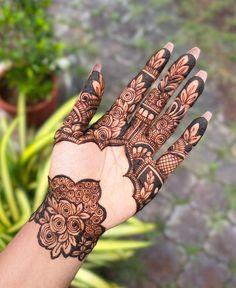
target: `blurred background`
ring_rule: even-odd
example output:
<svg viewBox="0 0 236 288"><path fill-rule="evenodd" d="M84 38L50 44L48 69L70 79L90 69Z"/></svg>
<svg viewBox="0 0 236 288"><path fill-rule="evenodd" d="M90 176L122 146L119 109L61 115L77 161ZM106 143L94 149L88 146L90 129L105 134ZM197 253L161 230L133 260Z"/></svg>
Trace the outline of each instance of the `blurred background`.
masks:
<svg viewBox="0 0 236 288"><path fill-rule="evenodd" d="M236 4L234 0L147 0L143 1L123 0L112 1L104 0L93 1L89 0L41 0L2 0L0 8L0 114L1 118L0 163L0 250L4 248L42 200L47 190L47 178L53 134L73 105L75 95L81 88L92 66L97 62L102 62L107 89L96 118L108 108L123 88L143 66L151 54L170 41L175 44L172 61L194 46L200 47L202 51L199 61L191 75L204 68L209 72L204 93L182 122L176 134L165 146L166 147L177 138L191 120L209 110L214 114L205 137L184 163L167 181L160 193L137 217L110 231L105 235L80 272L76 276L71 287L207 288L236 288L236 96Z"/></svg>

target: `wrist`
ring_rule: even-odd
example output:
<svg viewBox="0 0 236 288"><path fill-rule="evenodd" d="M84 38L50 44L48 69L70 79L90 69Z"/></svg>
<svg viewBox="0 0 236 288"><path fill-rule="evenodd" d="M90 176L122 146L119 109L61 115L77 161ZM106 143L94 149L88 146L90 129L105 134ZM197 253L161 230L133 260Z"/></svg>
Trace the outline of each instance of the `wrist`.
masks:
<svg viewBox="0 0 236 288"><path fill-rule="evenodd" d="M49 189L48 194L44 201L37 211L31 216L30 221L34 221L40 225L37 237L40 245L50 251L51 258L54 259L62 255L64 257L74 257L81 261L90 253L96 244L100 236L105 232L105 228L101 224L106 217L106 211L98 202L101 196L101 190L98 181L88 179L82 180L76 183L67 176L59 175L51 179L49 177Z"/></svg>

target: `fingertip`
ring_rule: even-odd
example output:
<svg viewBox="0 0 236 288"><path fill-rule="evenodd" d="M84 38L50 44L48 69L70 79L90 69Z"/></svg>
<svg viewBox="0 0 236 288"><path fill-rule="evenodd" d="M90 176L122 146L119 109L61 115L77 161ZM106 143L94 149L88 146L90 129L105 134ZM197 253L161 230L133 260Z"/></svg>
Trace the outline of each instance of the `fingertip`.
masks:
<svg viewBox="0 0 236 288"><path fill-rule="evenodd" d="M196 58L194 59L198 59L201 51L200 50L198 47L194 47L191 49L186 53L191 54Z"/></svg>
<svg viewBox="0 0 236 288"><path fill-rule="evenodd" d="M205 83L207 79L207 75L208 75L206 71L205 70L201 70L195 75L203 79L203 80Z"/></svg>
<svg viewBox="0 0 236 288"><path fill-rule="evenodd" d="M92 71L94 71L101 72L102 66L100 63L97 63L93 66Z"/></svg>
<svg viewBox="0 0 236 288"><path fill-rule="evenodd" d="M210 121L212 117L212 113L209 111L208 111L201 116L203 117L209 122Z"/></svg>
<svg viewBox="0 0 236 288"><path fill-rule="evenodd" d="M172 52L174 48L174 44L171 42L169 42L163 47L169 50L171 52Z"/></svg>

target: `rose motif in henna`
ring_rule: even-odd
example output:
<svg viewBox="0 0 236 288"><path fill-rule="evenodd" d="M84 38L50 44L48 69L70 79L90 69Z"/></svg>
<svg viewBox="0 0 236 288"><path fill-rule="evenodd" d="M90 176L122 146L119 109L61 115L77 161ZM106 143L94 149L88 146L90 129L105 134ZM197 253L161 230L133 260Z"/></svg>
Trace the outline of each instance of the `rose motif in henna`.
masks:
<svg viewBox="0 0 236 288"><path fill-rule="evenodd" d="M165 172L162 176L162 171L158 170L152 159L154 154L169 138L189 108L201 93L204 85L202 79L198 77L193 77L185 86L176 99L155 125L148 126L153 122L155 117L159 114L178 86L185 78L192 69L195 64L196 60L192 54L186 54L180 57L169 69L167 73L160 82L156 88L152 89L148 95L142 100L145 93L150 85L161 72L169 56L169 50L163 49L152 56L141 71L128 85L123 91L111 108L100 120L93 125L82 135L74 140L66 136L66 140L79 144L89 142L95 142L101 150L108 146L125 146L126 155L130 164L129 170L125 176L130 178L134 185L134 192L133 197L137 204L137 212L154 197L161 187L165 179ZM128 115L133 113L141 101L142 101L130 124L126 121ZM56 144L61 140L55 137ZM64 133L60 129L58 133Z"/></svg>
<svg viewBox="0 0 236 288"><path fill-rule="evenodd" d="M50 251L53 259L62 255L66 257L70 256L75 257L82 261L95 245L98 239L106 229L100 224L106 219L106 211L98 202L101 196L101 189L98 181L89 179L85 179L75 183L68 177L59 175L51 179L49 177L49 189L47 197L43 203L30 219L41 225L38 234L38 240L40 245Z"/></svg>
<svg viewBox="0 0 236 288"><path fill-rule="evenodd" d="M188 110L194 103L203 90L204 82L200 77L195 76L190 79L164 114L157 118L160 113L176 89L193 68L196 60L192 54L184 54L173 64L157 86L151 90L149 94L144 95L162 71L170 56L170 50L163 48L152 56L138 75L129 83L109 110L96 123L89 127L89 123L99 104L104 90L104 82L101 73L97 71L92 72L72 111L64 121L62 127L55 133L55 144L65 140L79 145L93 141L102 150L107 147L116 146L123 146L129 163L128 172L123 176L129 178L133 184L133 197L137 206L137 211L141 210L146 204L154 198L171 172L183 161L191 149L200 139L207 127L207 121L202 117L195 120L176 143L171 146L158 160L154 160L154 155L172 134ZM61 255L65 257L76 257L82 261L93 248L105 229L102 224L106 217L106 210L98 203L102 192L98 181L91 179L85 179L75 183L67 176L59 175L49 180L49 192L44 202L30 218L40 225L38 240L41 245L50 251L52 259Z"/></svg>

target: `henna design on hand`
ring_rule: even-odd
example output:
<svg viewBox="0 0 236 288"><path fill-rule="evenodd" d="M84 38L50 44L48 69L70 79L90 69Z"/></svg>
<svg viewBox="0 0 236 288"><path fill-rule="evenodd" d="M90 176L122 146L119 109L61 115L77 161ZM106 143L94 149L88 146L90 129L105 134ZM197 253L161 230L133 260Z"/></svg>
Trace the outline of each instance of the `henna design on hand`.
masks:
<svg viewBox="0 0 236 288"><path fill-rule="evenodd" d="M127 126L127 118L132 115L137 106L142 99L144 94L161 72L169 59L170 53L168 49L163 48L152 56L147 62L145 66L142 70L128 85L123 91L111 108L102 118L89 129L87 130L85 134L80 137L73 137L71 131L65 129L67 126L67 118L64 122L62 128L59 129L55 137L55 144L63 140L64 140L79 144L87 142L94 142L102 149L110 145L116 145L118 146L124 144L120 136L122 135L122 131L125 131L125 126ZM82 100L80 96L75 107L81 107L83 113L85 116L87 112L81 105ZM103 91L104 84L102 80L98 81L100 85L99 91ZM80 126L77 126L78 131L76 134L81 134ZM90 80L93 86L94 80L92 81L93 73ZM86 125L91 118L87 117ZM73 108L72 114L69 118L75 113ZM98 94L101 97L102 92ZM101 75L98 79L102 79ZM94 95L93 91L90 95ZM84 91L80 94L83 95Z"/></svg>
<svg viewBox="0 0 236 288"><path fill-rule="evenodd" d="M144 99L144 95L153 82L163 69L170 56L170 52L164 47L150 58L143 69L127 86L112 106L110 110L104 114L104 116L93 125L82 135L76 138L71 138L70 134L60 136L65 133L63 129L65 122L62 127L56 134L55 141L57 143L64 139L79 144L90 142L95 142L102 149L108 146L125 146L126 155L130 164L129 170L125 176L129 177L134 185L134 190L133 197L137 203L137 212L144 207L158 192L166 179L166 172L162 165L169 167L172 156L162 158L163 165L155 163L152 157L168 139L172 134L188 110L195 102L204 89L204 82L201 77L195 76L190 79L172 104L160 118L156 120L157 117L177 88L186 77L190 73L196 62L196 58L190 53L185 54L175 61L156 88L153 88ZM129 122L130 116L134 113L133 118ZM140 107L134 112L140 103Z"/></svg>
<svg viewBox="0 0 236 288"><path fill-rule="evenodd" d="M192 122L187 128L181 137L169 148L167 153L163 154L158 160L156 164L157 169L159 170L165 180L175 169L185 158L196 144L197 144L201 137L204 133L207 127L208 121L203 117L199 117Z"/></svg>
<svg viewBox="0 0 236 288"><path fill-rule="evenodd" d="M68 177L63 175L59 175L51 179L49 177L49 190L46 199L36 212L31 216L30 221L34 220L37 223L41 225L38 234L38 241L41 246L51 251L51 255L52 259L56 258L62 255L65 257L76 257L81 261L88 255L96 244L99 237L105 232L105 228L100 224L106 219L106 210L98 202L101 196L101 189L98 181L90 179L84 179L76 183Z"/></svg>
<svg viewBox="0 0 236 288"><path fill-rule="evenodd" d="M162 186L164 182L167 178L186 157L188 154L197 143L200 139L204 133L207 127L208 122L205 117L199 117L193 121L185 131L181 137L169 148L167 153L163 154L157 161L153 161L152 157L150 152L146 152L146 156L145 160L140 160L143 159L143 151L140 151L139 156L140 161L136 170L128 172L127 176L131 178L136 188L136 190L133 196L136 201L137 205L137 210L141 209L154 198ZM136 147L134 150L138 151ZM146 148L143 149L146 151Z"/></svg>
<svg viewBox="0 0 236 288"><path fill-rule="evenodd" d="M92 71L83 90L81 92L78 97L75 105L69 115L65 119L62 126L56 133L54 137L56 143L64 140L68 141L77 142L76 138L77 139L83 135L83 133L87 128L87 126L95 113L101 101L101 98L104 91L104 80L102 74L97 71Z"/></svg>
<svg viewBox="0 0 236 288"><path fill-rule="evenodd" d="M129 167L124 177L128 177L133 185L133 192L132 196L136 204L137 212L155 197L166 179L183 160L204 134L211 116L209 112L192 122L177 142L172 145L158 160L154 160L155 154L174 132L181 120L203 91L206 78L206 72L202 71L198 73L187 82L174 101L159 118L159 115L182 81L186 78L193 68L196 62L198 52L189 51L174 62L156 87L148 91L152 84L160 74L169 59L172 48L167 45L151 57L138 75L126 87L112 106L96 123L89 127L89 123L99 105L104 89L104 81L100 71L93 71L90 75L86 84L70 114L66 117L61 128L55 134L55 145L63 141L68 141L79 145L93 142L102 150L108 147L119 146L124 147L125 155L129 163ZM37 212L30 218L40 225L38 239L40 245L51 251L52 259L61 255L75 257L81 260L93 249L99 237L105 230L102 224L106 217L106 210L98 202L102 193L99 182L92 179L84 179L75 184L68 176L59 175L49 180L49 192L47 198ZM59 208L66 203L72 207L68 210L73 212L69 217L65 217ZM59 234L51 222L61 219L61 215L64 219L59 224L64 225ZM70 217L74 217L78 224L75 228L77 232L72 234ZM48 232L53 239L47 239ZM85 185L90 185L92 189L87 189Z"/></svg>

